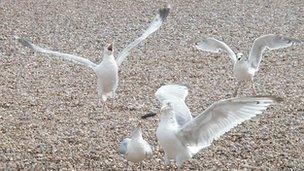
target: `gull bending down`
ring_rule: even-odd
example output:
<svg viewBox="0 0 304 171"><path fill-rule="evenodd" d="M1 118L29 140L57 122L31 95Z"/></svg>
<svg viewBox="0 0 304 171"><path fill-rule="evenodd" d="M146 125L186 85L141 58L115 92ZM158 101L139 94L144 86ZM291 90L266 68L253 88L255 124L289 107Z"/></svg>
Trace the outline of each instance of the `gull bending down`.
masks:
<svg viewBox="0 0 304 171"><path fill-rule="evenodd" d="M289 47L297 43L302 43L302 41L292 38L271 34L265 35L260 37L255 40L249 54L248 58L244 57L242 53L235 54L230 47L223 42L213 38L208 38L204 40L196 45L197 49L209 52L218 53L223 51L227 53L229 57L232 61L234 65L233 70L235 76L238 82L237 88L235 89L234 96L236 96L239 89L243 83L251 81L252 85L252 91L255 96L256 92L253 80L254 75L258 72L260 63L262 59L263 52L267 49L271 50Z"/></svg>
<svg viewBox="0 0 304 171"><path fill-rule="evenodd" d="M141 36L131 43L116 56L116 59L114 56L114 48L112 43L104 47L103 61L99 64L96 64L85 58L80 57L73 55L50 50L41 47L33 44L25 39L20 38L16 36L15 37L21 44L34 50L42 53L51 54L60 58L74 62L85 66L92 69L95 73L97 77L97 89L99 97L99 104L101 103L100 99L105 103L108 98L115 98L115 92L118 86L118 71L119 67L129 54L131 50L144 40L151 34L158 30L168 15L170 10L170 6L165 7L167 8L160 9L158 13L145 32ZM107 106L104 104L103 107Z"/></svg>
<svg viewBox="0 0 304 171"><path fill-rule="evenodd" d="M217 140L220 136L227 132L234 127L243 122L250 119L266 110L269 105L273 104L281 99L269 96L252 96L253 97L230 98L232 99L221 100L213 104L202 113L193 118L186 119L183 124L179 124L178 119L182 113L181 110L176 107L173 101L169 97L169 100L162 103L160 122L157 128L156 135L159 142L165 153L164 159L166 165L170 164L171 159L175 160L178 167L180 169L183 163L204 148L210 146L213 140ZM180 94L182 87L185 91L187 87L175 85L170 85L171 89L167 91L163 91L162 93L156 93L156 98L161 101L160 96L167 97L171 94L175 94L177 98L183 99L185 94ZM162 86L159 90L163 89Z"/></svg>
<svg viewBox="0 0 304 171"><path fill-rule="evenodd" d="M128 161L135 162L135 163L140 162L141 162L140 166L142 171L143 169L142 161L147 158L151 158L152 156L152 149L148 142L143 139L142 134L141 125L139 124L133 131L131 135L131 138L126 138L120 143L119 152L119 153L127 159L127 167L128 165Z"/></svg>

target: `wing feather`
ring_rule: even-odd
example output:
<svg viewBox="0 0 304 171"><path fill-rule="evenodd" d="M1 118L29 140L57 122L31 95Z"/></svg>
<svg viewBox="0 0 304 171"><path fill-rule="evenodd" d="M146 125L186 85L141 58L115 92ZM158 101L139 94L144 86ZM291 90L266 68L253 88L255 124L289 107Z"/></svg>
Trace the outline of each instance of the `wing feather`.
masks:
<svg viewBox="0 0 304 171"><path fill-rule="evenodd" d="M127 147L129 143L131 140L130 138L126 138L122 141L121 142L119 147L119 151L120 155L125 155L127 151Z"/></svg>
<svg viewBox="0 0 304 171"><path fill-rule="evenodd" d="M126 58L129 54L131 50L144 40L151 34L158 30L168 15L170 10L170 6L167 7L159 10L159 12L149 26L142 35L133 42L131 43L117 55L116 61L118 66L122 65L121 64Z"/></svg>
<svg viewBox="0 0 304 171"><path fill-rule="evenodd" d="M232 60L233 64L236 62L236 56L232 49L226 44L225 43L214 38L208 38L199 43L197 43L196 48L200 50L215 53L226 52L231 60Z"/></svg>
<svg viewBox="0 0 304 171"><path fill-rule="evenodd" d="M29 48L42 53L51 54L58 57L63 59L72 61L72 62L80 64L88 67L94 69L97 65L92 62L89 60L84 58L69 54L63 53L56 51L49 50L36 45L22 38L15 36L15 40L16 39L23 45Z"/></svg>
<svg viewBox="0 0 304 171"><path fill-rule="evenodd" d="M194 154L201 150L201 149L211 145L212 141L218 139L222 135L234 127L243 122L257 115L262 114L266 110L269 105L273 104L281 99L269 96L255 96L249 97L236 98L225 100L220 101L212 105L206 110L191 121L184 125L177 134L177 136L183 144L188 146L192 154Z"/></svg>
<svg viewBox="0 0 304 171"><path fill-rule="evenodd" d="M260 63L262 59L262 55L263 53L266 49L273 50L282 48L289 47L295 44L299 43L303 43L304 42L293 38L290 38L282 36L271 34L268 35L265 35L260 37L256 39L255 40L251 49L249 56L249 63L253 68L258 69Z"/></svg>
<svg viewBox="0 0 304 171"><path fill-rule="evenodd" d="M171 103L176 116L177 121L181 126L192 119L192 117L191 113L185 102L185 100L188 94L188 89L186 86L178 85L165 85L161 87L156 91L155 96L159 102L163 105L168 102L170 102Z"/></svg>

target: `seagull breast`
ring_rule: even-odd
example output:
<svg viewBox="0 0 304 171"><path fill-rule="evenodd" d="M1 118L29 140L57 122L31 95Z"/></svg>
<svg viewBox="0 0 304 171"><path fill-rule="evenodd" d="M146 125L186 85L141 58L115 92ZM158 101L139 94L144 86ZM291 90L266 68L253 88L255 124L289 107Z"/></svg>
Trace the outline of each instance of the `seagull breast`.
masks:
<svg viewBox="0 0 304 171"><path fill-rule="evenodd" d="M99 88L102 92L102 94L106 94L116 90L118 86L118 67L115 61L116 60L104 60L95 70L95 72L97 76L97 83L99 86Z"/></svg>
<svg viewBox="0 0 304 171"><path fill-rule="evenodd" d="M233 71L235 76L238 81L251 81L253 76L254 76L255 73L249 65L247 61L237 61L235 65L234 66Z"/></svg>

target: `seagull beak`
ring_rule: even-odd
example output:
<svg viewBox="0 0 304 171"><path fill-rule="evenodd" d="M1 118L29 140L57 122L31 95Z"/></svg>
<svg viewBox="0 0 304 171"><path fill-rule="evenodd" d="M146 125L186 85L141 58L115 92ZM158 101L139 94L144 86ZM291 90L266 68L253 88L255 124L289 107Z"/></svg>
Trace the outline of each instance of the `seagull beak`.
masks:
<svg viewBox="0 0 304 171"><path fill-rule="evenodd" d="M142 119L146 119L146 118L155 116L158 114L155 112L151 111L141 116Z"/></svg>
<svg viewBox="0 0 304 171"><path fill-rule="evenodd" d="M108 45L107 50L111 52L113 52L114 48L112 47L114 47L114 43L112 43Z"/></svg>

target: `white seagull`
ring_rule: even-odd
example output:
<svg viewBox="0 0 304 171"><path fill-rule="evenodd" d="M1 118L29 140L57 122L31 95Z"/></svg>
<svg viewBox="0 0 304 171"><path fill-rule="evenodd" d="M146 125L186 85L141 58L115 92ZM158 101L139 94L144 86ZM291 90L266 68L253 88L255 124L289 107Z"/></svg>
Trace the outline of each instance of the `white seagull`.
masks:
<svg viewBox="0 0 304 171"><path fill-rule="evenodd" d="M178 121L181 117L178 116L182 114L171 100L165 101L162 104L160 121L156 133L157 138L165 154L164 158L166 166L170 164L170 160L175 160L179 170L183 163L204 148L210 146L213 140L217 140L220 136L239 124L259 114L266 110L268 106L282 100L279 98L268 96L252 96L252 97L230 98L232 99L221 100L213 104L202 113L191 119L185 114L187 119L181 125ZM156 99L161 96L165 97L169 94L175 94L176 98L185 99L184 93L187 88L182 86L175 85L171 85L171 89L167 91L163 91L162 93L156 93ZM163 90L163 87L159 88ZM163 99L157 99L161 101Z"/></svg>
<svg viewBox="0 0 304 171"><path fill-rule="evenodd" d="M142 171L143 169L142 161L147 158L151 158L152 156L152 149L149 143L143 139L142 135L141 124L139 123L138 125L133 131L131 135L131 138L126 138L120 143L119 152L119 153L127 159L127 168L128 166L128 161L134 162L136 163L140 162L141 163L140 166Z"/></svg>
<svg viewBox="0 0 304 171"><path fill-rule="evenodd" d="M214 38L208 38L199 43L196 44L196 48L200 50L210 52L217 53L222 52L226 52L234 64L233 71L238 83L233 95L236 96L238 91L242 84L251 81L253 94L256 95L256 92L253 80L254 75L258 72L260 63L262 59L263 52L267 49L271 50L289 47L297 43L302 43L302 41L292 38L271 34L265 35L260 37L255 40L251 49L248 58L243 56L242 52L235 54L233 50L229 46L222 42Z"/></svg>
<svg viewBox="0 0 304 171"><path fill-rule="evenodd" d="M114 48L112 43L104 47L103 61L99 64L96 64L85 58L80 57L73 55L50 50L37 46L26 40L15 36L18 41L25 46L30 48L36 51L48 54L51 54L60 58L74 62L85 66L92 69L95 73L97 77L97 89L99 97L99 104L101 103L100 98L104 104L107 100L107 98L115 98L115 92L118 86L118 71L119 67L129 54L131 50L144 40L151 34L160 28L164 21L168 15L170 10L170 6L168 6L160 10L145 32L141 36L131 43L116 56L116 59L114 56ZM102 105L105 107L105 104Z"/></svg>

